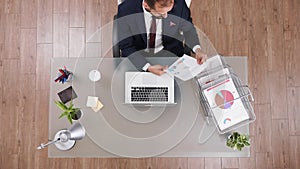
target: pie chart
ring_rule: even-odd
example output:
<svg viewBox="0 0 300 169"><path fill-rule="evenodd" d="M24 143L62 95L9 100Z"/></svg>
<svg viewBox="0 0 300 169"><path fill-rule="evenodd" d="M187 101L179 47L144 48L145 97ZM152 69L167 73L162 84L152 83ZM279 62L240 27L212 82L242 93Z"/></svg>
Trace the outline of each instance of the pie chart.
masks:
<svg viewBox="0 0 300 169"><path fill-rule="evenodd" d="M222 109L227 109L231 107L233 105L234 101L233 102L234 98L233 95L230 91L226 90L220 90L217 94L216 92L215 98L215 102L217 105L218 106Z"/></svg>

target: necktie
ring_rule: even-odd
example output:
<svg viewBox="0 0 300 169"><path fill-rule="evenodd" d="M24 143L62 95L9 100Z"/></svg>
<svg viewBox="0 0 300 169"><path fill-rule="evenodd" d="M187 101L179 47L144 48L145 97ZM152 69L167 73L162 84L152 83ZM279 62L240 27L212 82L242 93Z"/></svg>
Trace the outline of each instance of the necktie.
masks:
<svg viewBox="0 0 300 169"><path fill-rule="evenodd" d="M149 53L154 53L155 44L156 30L156 17L154 16L152 16L152 21L150 29L150 33L149 44Z"/></svg>

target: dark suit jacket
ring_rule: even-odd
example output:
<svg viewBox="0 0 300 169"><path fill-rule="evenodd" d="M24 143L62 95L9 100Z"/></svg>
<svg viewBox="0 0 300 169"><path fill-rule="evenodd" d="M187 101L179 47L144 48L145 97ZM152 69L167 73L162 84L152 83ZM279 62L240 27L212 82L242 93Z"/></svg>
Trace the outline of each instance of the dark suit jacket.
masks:
<svg viewBox="0 0 300 169"><path fill-rule="evenodd" d="M118 21L117 19L118 28L119 48L120 48L122 57L128 57L139 70L148 62L138 51L142 51L147 48L147 39L144 16L142 5L143 0L125 0L118 8ZM179 57L183 55L184 52L183 39L189 48L193 48L195 45L199 45L199 39L192 21L190 14L190 10L187 6L184 0L174 0L174 6L172 10L168 12L168 17L162 19L162 39L163 49L172 53Z"/></svg>

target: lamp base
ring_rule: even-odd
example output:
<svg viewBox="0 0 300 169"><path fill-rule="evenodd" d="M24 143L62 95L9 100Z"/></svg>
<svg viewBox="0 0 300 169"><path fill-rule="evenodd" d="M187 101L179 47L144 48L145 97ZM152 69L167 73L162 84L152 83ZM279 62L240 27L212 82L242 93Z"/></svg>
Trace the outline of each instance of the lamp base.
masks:
<svg viewBox="0 0 300 169"><path fill-rule="evenodd" d="M74 146L76 141L74 140L69 140L65 142L60 141L56 142L55 145L59 150L64 150L62 151L69 150ZM58 140L56 139L60 138L60 134L63 132L65 132L68 130L61 130L57 132L54 138L54 140Z"/></svg>

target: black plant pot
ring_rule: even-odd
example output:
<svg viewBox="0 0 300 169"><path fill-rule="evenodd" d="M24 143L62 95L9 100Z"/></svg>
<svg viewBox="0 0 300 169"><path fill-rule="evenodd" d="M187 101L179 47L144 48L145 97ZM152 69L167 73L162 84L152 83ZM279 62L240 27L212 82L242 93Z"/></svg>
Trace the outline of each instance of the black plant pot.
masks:
<svg viewBox="0 0 300 169"><path fill-rule="evenodd" d="M76 121L77 120L78 120L83 116L83 112L80 110L79 109L73 117L72 115L72 119Z"/></svg>

